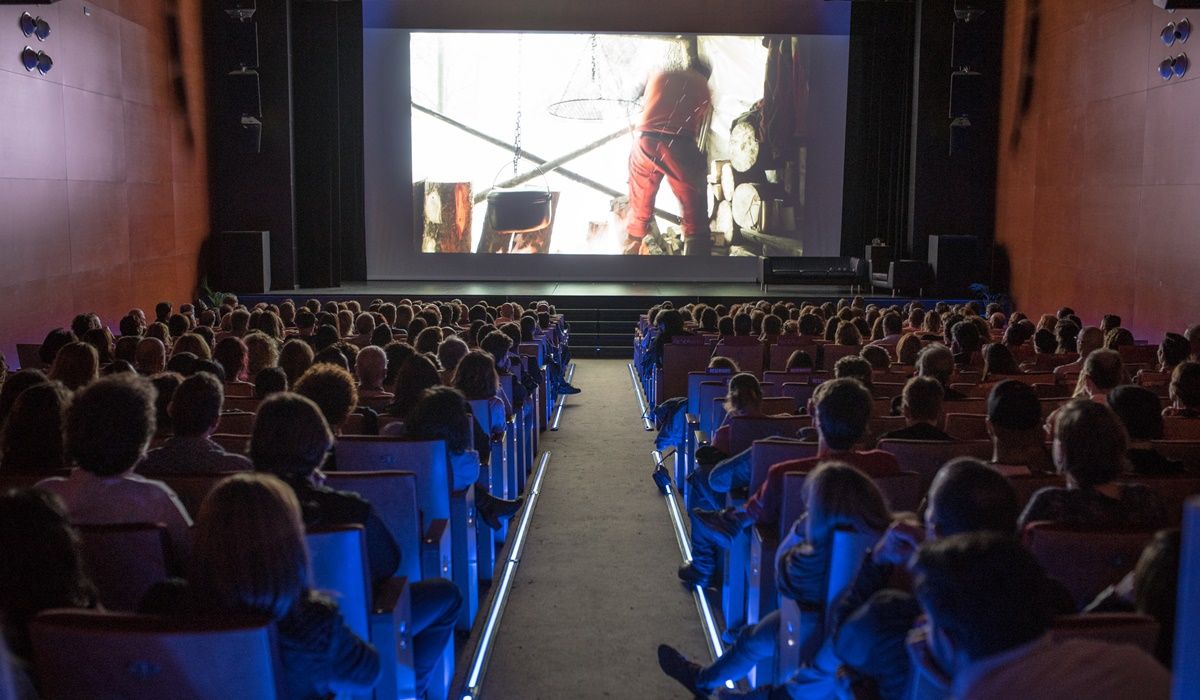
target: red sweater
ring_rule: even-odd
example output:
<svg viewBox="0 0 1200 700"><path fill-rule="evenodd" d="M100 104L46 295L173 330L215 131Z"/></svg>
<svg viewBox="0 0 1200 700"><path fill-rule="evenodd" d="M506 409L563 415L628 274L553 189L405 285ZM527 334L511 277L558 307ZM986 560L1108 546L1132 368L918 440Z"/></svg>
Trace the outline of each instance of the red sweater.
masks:
<svg viewBox="0 0 1200 700"><path fill-rule="evenodd" d="M894 456L878 449L864 452L855 451L781 462L771 466L766 480L755 494L746 503L745 510L756 522L764 524L777 522L781 512L784 476L790 473L806 473L815 469L820 463L828 461L841 461L857 468L872 478L899 474L901 470Z"/></svg>

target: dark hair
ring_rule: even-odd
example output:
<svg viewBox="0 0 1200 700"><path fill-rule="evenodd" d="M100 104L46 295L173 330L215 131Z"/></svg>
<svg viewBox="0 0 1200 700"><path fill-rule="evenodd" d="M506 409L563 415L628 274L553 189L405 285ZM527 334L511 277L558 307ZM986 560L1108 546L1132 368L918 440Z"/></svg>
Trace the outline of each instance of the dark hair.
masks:
<svg viewBox="0 0 1200 700"><path fill-rule="evenodd" d="M1153 392L1143 387L1131 385L1123 385L1117 387L1107 394L1106 399L1109 406L1114 411L1125 427L1130 438L1136 441L1157 440L1163 437L1164 425L1161 402Z"/></svg>
<svg viewBox="0 0 1200 700"><path fill-rule="evenodd" d="M248 359L248 349L244 341L240 337L228 336L218 342L213 352L213 359L222 366L227 381L237 381L242 379L242 373L245 371Z"/></svg>
<svg viewBox="0 0 1200 700"><path fill-rule="evenodd" d="M1041 410L1040 401L1034 389L1027 384L1016 380L1003 380L995 385L989 394L987 405L987 416L993 426L1003 429L1022 431L1037 429L1041 426Z"/></svg>
<svg viewBox="0 0 1200 700"><path fill-rule="evenodd" d="M108 476L120 474L132 468L142 456L156 429L155 390L148 380L128 375L116 375L99 379L75 395L64 416L64 445L68 457L72 458L81 468L98 476Z"/></svg>
<svg viewBox="0 0 1200 700"><path fill-rule="evenodd" d="M178 373L165 371L152 376L148 379L156 392L155 404L156 422L156 430L158 434L167 434L173 432L173 422L169 410L169 405L176 389L182 384L184 377Z"/></svg>
<svg viewBox="0 0 1200 700"><path fill-rule="evenodd" d="M869 389L873 386L873 369L871 363L857 355L849 355L839 359L834 365L834 378L851 378L856 379Z"/></svg>
<svg viewBox="0 0 1200 700"><path fill-rule="evenodd" d="M872 410L872 401L871 394L863 384L856 379L839 378L821 383L814 392L813 399L817 415L817 426L827 445L836 450L849 450L862 436L866 429Z"/></svg>
<svg viewBox="0 0 1200 700"><path fill-rule="evenodd" d="M499 381L494 361L491 355L481 350L472 350L458 362L454 377L454 387L460 390L468 400L488 399L497 395L499 387Z"/></svg>
<svg viewBox="0 0 1200 700"><path fill-rule="evenodd" d="M1191 349L1190 342L1182 335L1175 333L1167 333L1164 338L1159 347L1159 354L1162 362L1169 367L1174 367L1187 360L1191 353Z"/></svg>
<svg viewBox="0 0 1200 700"><path fill-rule="evenodd" d="M905 410L905 415L916 421L936 421L941 414L944 395L944 389L937 380L930 377L912 377L906 383L902 392L902 405Z"/></svg>
<svg viewBox="0 0 1200 700"><path fill-rule="evenodd" d="M961 352L968 353L979 351L982 346L982 341L980 336L979 329L973 322L964 320L956 323L952 326L951 333L952 338L958 345Z"/></svg>
<svg viewBox="0 0 1200 700"><path fill-rule="evenodd" d="M1033 344L1036 352L1040 354L1052 354L1056 351L1058 343L1057 339L1053 331L1044 328L1036 331L1033 336Z"/></svg>
<svg viewBox="0 0 1200 700"><path fill-rule="evenodd" d="M989 380L996 376L1017 375L1022 373L1011 350L1002 343L991 343L986 346L983 353L984 368L982 376L983 380Z"/></svg>
<svg viewBox="0 0 1200 700"><path fill-rule="evenodd" d="M405 422L405 430L408 437L415 440L445 440L448 450L453 454L461 453L471 448L473 433L473 426L469 407L463 394L457 389L442 386L438 386L426 390L407 416Z"/></svg>
<svg viewBox="0 0 1200 700"><path fill-rule="evenodd" d="M200 373L185 379L176 389L171 398L168 410L171 418L173 431L176 435L192 437L202 435L211 429L217 421L221 412L224 396L222 383L209 373Z"/></svg>
<svg viewBox="0 0 1200 700"><path fill-rule="evenodd" d="M859 356L867 361L873 369L886 370L890 367L891 361L891 357L887 349L878 345L866 345L860 351Z"/></svg>
<svg viewBox="0 0 1200 700"><path fill-rule="evenodd" d="M3 425L3 430L0 434L0 467L5 473L18 472L45 472L59 469L65 466L62 438L62 414L71 397L67 391L59 382L47 382L29 387L20 393Z"/></svg>
<svg viewBox="0 0 1200 700"><path fill-rule="evenodd" d="M118 359L113 361L101 370L101 376L106 376L125 373L136 374L136 368L128 361L122 359Z"/></svg>
<svg viewBox="0 0 1200 700"><path fill-rule="evenodd" d="M60 349L49 372L49 379L60 381L69 389L74 390L84 387L91 382L98 376L99 364L98 354L92 345L82 342L73 342L65 345Z"/></svg>
<svg viewBox="0 0 1200 700"><path fill-rule="evenodd" d="M802 369L814 369L815 365L814 361L811 355L804 350L796 350L791 353L784 368L785 370Z"/></svg>
<svg viewBox="0 0 1200 700"><path fill-rule="evenodd" d="M328 363L316 363L295 384L293 391L314 401L321 410L324 417L331 429L336 430L345 423L357 405L358 397L355 380L346 369Z"/></svg>
<svg viewBox="0 0 1200 700"><path fill-rule="evenodd" d="M156 321L165 322L169 316L173 308L170 302L160 301L155 305L155 311Z"/></svg>
<svg viewBox="0 0 1200 700"><path fill-rule="evenodd" d="M950 461L937 472L930 487L929 500L932 513L931 519L939 538L967 532L991 531L1014 535L1021 507L1017 494L1010 481L999 472L978 459L967 457L960 457Z"/></svg>
<svg viewBox="0 0 1200 700"><path fill-rule="evenodd" d="M1042 636L1050 626L1051 612L1039 601L1046 584L1045 575L1033 556L1011 535L973 532L955 535L926 542L914 557L913 570L916 597L933 622L972 661L995 655L1028 643Z"/></svg>
<svg viewBox="0 0 1200 700"><path fill-rule="evenodd" d="M288 376L282 367L268 367L263 369L256 375L255 381L254 398L261 400L275 393L288 391L289 387Z"/></svg>
<svg viewBox="0 0 1200 700"><path fill-rule="evenodd" d="M4 619L6 636L12 652L18 657L28 659L32 657L28 629L29 623L39 611L55 608L87 608L96 605L97 593L84 571L80 537L69 521L64 508L56 496L37 489L8 490L0 496L0 614Z"/></svg>
<svg viewBox="0 0 1200 700"><path fill-rule="evenodd" d="M1190 361L1179 364L1173 371L1169 391L1171 399L1180 403L1186 408L1200 408L1200 363ZM0 410L0 419L4 415Z"/></svg>
<svg viewBox="0 0 1200 700"><path fill-rule="evenodd" d="M383 347L387 362L387 368L384 380L384 386L389 387L393 386L399 373L404 361L416 354L415 349L406 342L393 340Z"/></svg>
<svg viewBox="0 0 1200 700"><path fill-rule="evenodd" d="M196 361L199 359L196 355L190 352L178 352L173 354L166 364L165 370L172 372L176 372L184 376L189 376L193 374Z"/></svg>
<svg viewBox="0 0 1200 700"><path fill-rule="evenodd" d="M128 314L120 319L118 326L119 331L121 336L140 336L142 330L138 319L131 314Z"/></svg>
<svg viewBox="0 0 1200 700"><path fill-rule="evenodd" d="M213 360L209 359L199 359L194 363L192 371L193 375L204 372L210 374L223 382L226 380L224 369L220 364Z"/></svg>
<svg viewBox="0 0 1200 700"><path fill-rule="evenodd" d="M1165 529L1157 532L1152 540L1144 549L1134 569L1134 588L1136 611L1150 615L1159 623L1160 628L1154 656L1169 669L1173 661L1173 645L1175 634L1178 583L1180 571L1181 533L1180 529Z"/></svg>
<svg viewBox="0 0 1200 700"><path fill-rule="evenodd" d="M1127 439L1125 430L1117 416L1108 406L1084 399L1076 399L1066 404L1059 410L1055 424L1055 441L1060 444L1061 458L1060 469L1070 475L1081 487L1093 487L1108 483L1126 470Z"/></svg>
<svg viewBox="0 0 1200 700"><path fill-rule="evenodd" d="M404 416L413 408L426 390L441 385L441 378L435 363L424 355L416 354L404 361L397 377L393 403L388 407L388 412L395 415Z"/></svg>
<svg viewBox="0 0 1200 700"><path fill-rule="evenodd" d="M334 442L333 436L320 408L309 398L290 392L281 392L265 399L260 405L255 418L248 454L257 470L270 472L283 477L309 475L324 462Z"/></svg>
<svg viewBox="0 0 1200 700"><path fill-rule="evenodd" d="M0 385L0 427L2 427L7 416L11 410L20 393L29 388L47 381L45 373L38 369L29 368L18 371Z"/></svg>

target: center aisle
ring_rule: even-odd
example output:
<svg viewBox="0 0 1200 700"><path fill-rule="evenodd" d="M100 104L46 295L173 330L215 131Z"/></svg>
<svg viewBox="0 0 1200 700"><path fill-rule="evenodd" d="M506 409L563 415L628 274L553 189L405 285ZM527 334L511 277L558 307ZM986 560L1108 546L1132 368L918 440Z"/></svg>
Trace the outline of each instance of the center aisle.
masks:
<svg viewBox="0 0 1200 700"><path fill-rule="evenodd" d="M580 360L572 382L584 391L568 399L559 432L543 432L542 448L553 452L517 574L484 683L483 699L560 700L566 698L686 698L688 694L658 669L656 646L666 641L693 658L708 658L692 595L675 578L680 557L663 500L650 479L652 436L641 424L625 360Z"/></svg>

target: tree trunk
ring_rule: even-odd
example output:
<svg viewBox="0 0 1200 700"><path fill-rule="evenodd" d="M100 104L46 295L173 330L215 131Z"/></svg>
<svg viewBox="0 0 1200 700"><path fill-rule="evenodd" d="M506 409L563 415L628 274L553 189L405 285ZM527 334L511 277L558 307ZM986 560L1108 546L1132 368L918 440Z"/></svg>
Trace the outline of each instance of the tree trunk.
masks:
<svg viewBox="0 0 1200 700"><path fill-rule="evenodd" d="M731 128L729 147L731 165L739 172L748 172L760 165L761 138L756 125L758 117L757 112L751 111L737 118Z"/></svg>
<svg viewBox="0 0 1200 700"><path fill-rule="evenodd" d="M431 253L470 253L472 213L473 206L470 183L448 183L426 182L424 192L424 225L422 245L422 252Z"/></svg>
<svg viewBox="0 0 1200 700"><path fill-rule="evenodd" d="M721 235L725 241L727 245L732 242L736 227L733 217L732 210L732 204L728 201L723 201L718 204L715 216L710 226L712 231Z"/></svg>
<svg viewBox="0 0 1200 700"><path fill-rule="evenodd" d="M743 229L763 230L763 211L771 200L780 198L781 188L777 185L758 183L744 183L737 186L732 199L732 212L735 223Z"/></svg>

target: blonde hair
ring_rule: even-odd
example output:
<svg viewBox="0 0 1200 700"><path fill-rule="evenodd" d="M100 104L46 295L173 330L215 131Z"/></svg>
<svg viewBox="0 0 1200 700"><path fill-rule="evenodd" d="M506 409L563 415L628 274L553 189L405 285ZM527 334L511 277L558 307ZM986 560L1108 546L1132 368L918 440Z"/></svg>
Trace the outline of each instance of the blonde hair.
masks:
<svg viewBox="0 0 1200 700"><path fill-rule="evenodd" d="M277 341L261 331L253 331L242 338L248 349L247 370L247 375L252 381L263 368L278 366L279 358L279 349Z"/></svg>
<svg viewBox="0 0 1200 700"><path fill-rule="evenodd" d="M880 533L888 527L891 517L885 498L872 480L860 471L844 462L830 461L822 463L807 476L802 490L807 512L808 542L824 541L832 536L833 531L849 529L863 534Z"/></svg>
<svg viewBox="0 0 1200 700"><path fill-rule="evenodd" d="M761 385L755 376L750 373L739 373L732 377L729 382L724 406L727 412L742 411L760 408L763 397Z"/></svg>
<svg viewBox="0 0 1200 700"><path fill-rule="evenodd" d="M212 360L212 351L206 340L198 334L194 333L185 333L178 338L175 342L172 349L172 356L184 352L190 352L200 359Z"/></svg>
<svg viewBox="0 0 1200 700"><path fill-rule="evenodd" d="M270 614L276 620L284 618L309 591L309 557L304 537L305 531L298 499L290 486L271 474L241 473L222 480L202 502L196 522L189 580L203 601L219 610Z"/></svg>

